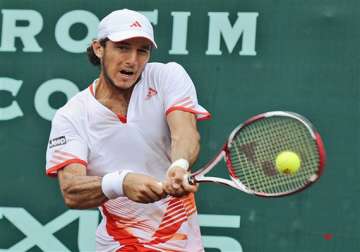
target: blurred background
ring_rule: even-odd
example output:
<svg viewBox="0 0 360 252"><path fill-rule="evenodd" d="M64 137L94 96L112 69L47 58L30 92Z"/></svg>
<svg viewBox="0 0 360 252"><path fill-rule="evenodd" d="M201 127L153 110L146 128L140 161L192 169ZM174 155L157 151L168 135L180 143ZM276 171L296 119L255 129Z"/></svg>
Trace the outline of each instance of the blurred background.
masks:
<svg viewBox="0 0 360 252"><path fill-rule="evenodd" d="M62 200L57 180L45 176L45 154L52 118L55 111L77 92L88 87L98 74L98 69L89 64L84 50L95 36L98 21L113 10L127 8L143 12L151 21L155 29L155 37L159 48L153 51L151 61L167 62L175 61L183 65L195 83L200 103L212 113L212 120L199 123L202 139L201 156L194 169L199 168L217 153L230 131L239 123L258 113L274 110L294 111L310 119L323 137L328 157L324 175L319 182L300 194L276 199L264 199L244 194L229 188L212 184L202 185L196 196L204 244L207 252L231 251L258 252L360 252L360 226L358 194L360 190L359 149L360 96L359 91L360 75L358 46L360 42L359 18L360 14L360 2L356 0L339 1L335 0L227 0L223 1L209 0L184 1L162 0L52 1L0 0L0 251L94 251L94 231L100 217L97 210L78 211L67 209ZM219 165L212 175L226 177L225 165Z"/></svg>

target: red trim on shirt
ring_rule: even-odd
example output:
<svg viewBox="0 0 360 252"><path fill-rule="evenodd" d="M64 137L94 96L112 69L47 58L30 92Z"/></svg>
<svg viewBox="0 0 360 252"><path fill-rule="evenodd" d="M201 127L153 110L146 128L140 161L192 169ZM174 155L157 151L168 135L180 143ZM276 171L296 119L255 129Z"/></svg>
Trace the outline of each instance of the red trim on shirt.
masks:
<svg viewBox="0 0 360 252"><path fill-rule="evenodd" d="M89 87L89 89L92 95L95 97L94 88L93 89L93 85L92 83Z"/></svg>
<svg viewBox="0 0 360 252"><path fill-rule="evenodd" d="M166 243L167 241L175 239L186 240L188 239L187 235L179 232L180 228L185 222L189 221L189 217L196 212L196 207L195 205L194 194L192 193L185 197L179 198L172 197L167 204L167 208L165 212L161 222L158 228L153 235L153 239L148 243L154 246L160 243Z"/></svg>
<svg viewBox="0 0 360 252"><path fill-rule="evenodd" d="M47 176L56 177L57 175L57 171L63 168L68 165L73 163L77 163L81 164L85 166L87 166L87 162L83 160L79 159L71 159L66 161L65 161L50 168L46 170L46 174Z"/></svg>
<svg viewBox="0 0 360 252"><path fill-rule="evenodd" d="M118 117L121 122L125 124L126 122L127 124L127 116L125 115L126 116L119 114L117 114Z"/></svg>
<svg viewBox="0 0 360 252"><path fill-rule="evenodd" d="M125 116L120 114L116 114L120 121L125 124L126 122L127 124L127 118L125 114ZM94 88L92 83L89 87L89 89L92 95L95 97Z"/></svg>
<svg viewBox="0 0 360 252"><path fill-rule="evenodd" d="M192 113L196 115L202 115L202 117L196 119L199 121L206 120L207 120L211 118L211 114L207 112L196 111L196 110L187 107L177 106L172 106L174 107L170 107L166 112L166 116L170 113L177 110L188 112Z"/></svg>
<svg viewBox="0 0 360 252"><path fill-rule="evenodd" d="M55 150L54 152L54 156L55 154L60 155L60 159L63 159L65 161L69 159L79 159L78 157L70 153L63 151L59 150Z"/></svg>
<svg viewBox="0 0 360 252"><path fill-rule="evenodd" d="M191 101L192 103L192 101L191 97L186 97L184 98L179 100L175 102L172 106L182 105L180 104L186 101Z"/></svg>
<svg viewBox="0 0 360 252"><path fill-rule="evenodd" d="M123 247L115 251L119 252L122 251L126 251L149 252L153 250L145 248L143 244L139 240L136 236L131 233L131 229L122 224L125 219L119 216L114 215L110 213L107 209L103 203L102 207L102 211L106 218L106 230L109 235Z"/></svg>

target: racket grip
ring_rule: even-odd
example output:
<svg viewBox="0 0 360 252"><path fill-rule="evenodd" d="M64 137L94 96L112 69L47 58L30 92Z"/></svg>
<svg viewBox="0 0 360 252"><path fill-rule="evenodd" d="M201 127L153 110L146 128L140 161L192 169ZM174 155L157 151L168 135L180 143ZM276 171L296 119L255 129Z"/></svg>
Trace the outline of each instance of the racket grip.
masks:
<svg viewBox="0 0 360 252"><path fill-rule="evenodd" d="M187 182L191 185L195 185L196 184L196 180L195 180L194 176L190 175L186 175L187 179Z"/></svg>

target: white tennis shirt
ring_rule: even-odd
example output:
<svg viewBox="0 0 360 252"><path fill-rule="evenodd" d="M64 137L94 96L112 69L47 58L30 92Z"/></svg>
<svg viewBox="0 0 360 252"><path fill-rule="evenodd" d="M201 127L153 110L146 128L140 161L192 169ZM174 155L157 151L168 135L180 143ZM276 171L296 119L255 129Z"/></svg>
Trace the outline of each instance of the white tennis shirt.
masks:
<svg viewBox="0 0 360 252"><path fill-rule="evenodd" d="M76 95L63 107L58 110L53 120L47 152L46 174L50 176L56 176L58 170L71 163L79 163L86 166L88 175L103 176L107 173L119 170L125 169L155 177L160 181L164 180L168 168L171 163L170 157L171 145L169 128L166 119L167 114L175 110L181 110L196 114L198 120L209 119L210 115L205 109L198 104L196 92L194 85L187 73L178 63L147 63L140 80L135 86L131 96L126 117L114 113L95 99L94 92L95 82L86 89ZM108 201L99 207L102 214L103 219L98 228L96 241L98 251L133 251L125 249L133 248L137 251L203 251L193 194L183 198L168 197L157 202L148 204L135 203L124 196Z"/></svg>

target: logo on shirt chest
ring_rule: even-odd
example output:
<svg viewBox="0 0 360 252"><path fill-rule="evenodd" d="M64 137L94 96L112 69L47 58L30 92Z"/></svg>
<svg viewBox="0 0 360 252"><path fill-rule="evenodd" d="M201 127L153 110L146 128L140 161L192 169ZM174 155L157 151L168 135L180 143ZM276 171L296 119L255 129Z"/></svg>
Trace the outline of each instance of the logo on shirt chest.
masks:
<svg viewBox="0 0 360 252"><path fill-rule="evenodd" d="M153 88L150 87L148 90L148 92L145 98L145 100L147 100L156 95L157 95L157 91Z"/></svg>
<svg viewBox="0 0 360 252"><path fill-rule="evenodd" d="M51 148L62 145L66 144L66 140L65 136L60 136L62 137L59 137L49 140L49 148Z"/></svg>

